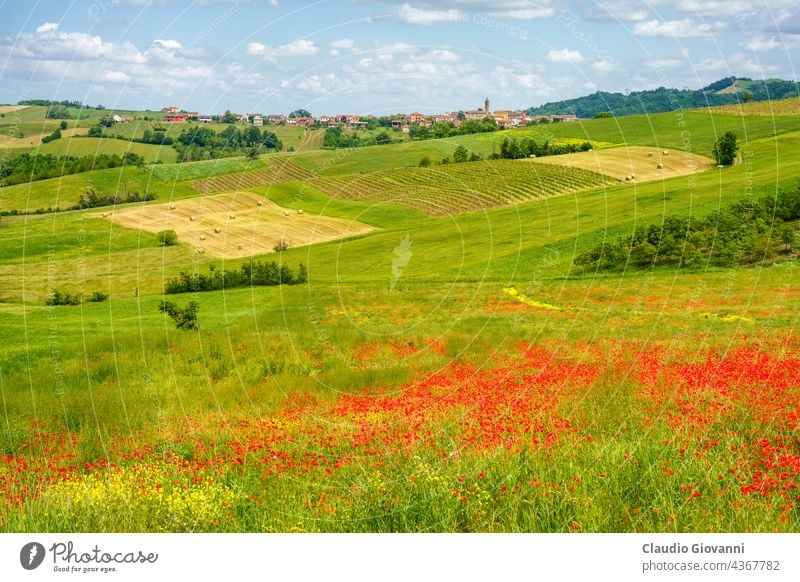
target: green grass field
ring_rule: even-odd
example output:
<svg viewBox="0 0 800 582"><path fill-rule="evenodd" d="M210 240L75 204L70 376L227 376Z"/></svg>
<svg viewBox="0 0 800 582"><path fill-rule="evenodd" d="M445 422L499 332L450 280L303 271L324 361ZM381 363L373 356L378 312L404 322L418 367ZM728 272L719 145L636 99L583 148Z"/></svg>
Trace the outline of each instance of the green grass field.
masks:
<svg viewBox="0 0 800 582"><path fill-rule="evenodd" d="M308 267L308 284L245 288L169 296L180 305L199 303L199 331L179 330L158 308L165 281L184 271L238 270L243 262L213 260L184 243L162 248L154 235L91 217L101 209L0 219L0 440L5 457L0 469L0 528L4 531L139 531L752 532L798 532L800 344L796 334L800 309L796 254L778 249L764 262L727 268L705 266L597 272L575 269L572 259L597 244L676 214L701 218L731 201L800 186L800 117L768 118L688 112L539 126L495 134L335 151L312 149L263 157L254 163L238 159L108 170L0 189L0 209L33 209L73 202L88 183L109 191L135 187L158 195L157 204L230 187L255 191L293 212L358 220L379 230L356 237L289 249L260 258ZM672 148L708 156L715 136L730 129L740 135L740 164L642 184L599 181L583 189L475 210L460 191L505 197L513 184L506 174L527 161L480 162L416 169L421 157L447 157L458 144L489 155L504 135ZM399 204L396 197L370 194L367 179L403 189L437 175L423 187L449 205L446 217ZM97 290L110 295L106 302L54 307L44 303L52 289L88 296Z"/></svg>
<svg viewBox="0 0 800 582"><path fill-rule="evenodd" d="M170 146L163 146L139 143L109 138L72 137L74 138L64 138L37 146L33 153L58 156L95 156L103 153L110 155L115 154L121 157L128 151L142 156L146 163L158 161L169 164L177 161L177 152Z"/></svg>

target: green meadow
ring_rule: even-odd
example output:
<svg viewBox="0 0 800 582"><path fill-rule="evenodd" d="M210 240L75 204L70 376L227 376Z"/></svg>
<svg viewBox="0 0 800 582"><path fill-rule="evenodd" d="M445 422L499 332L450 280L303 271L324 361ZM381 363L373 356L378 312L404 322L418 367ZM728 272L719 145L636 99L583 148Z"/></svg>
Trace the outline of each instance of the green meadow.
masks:
<svg viewBox="0 0 800 582"><path fill-rule="evenodd" d="M164 247L152 233L118 226L98 215L114 207L0 218L0 443L7 460L0 468L2 531L454 531L558 532L797 531L800 515L792 485L800 474L798 429L797 254L778 245L759 263L725 268L707 265L596 271L576 268L573 258L600 243L674 215L702 218L734 201L800 187L800 116L758 117L692 111L548 125L479 135L343 150L324 150L300 132L278 134L286 145L306 143L288 158L316 179L259 184L249 189L293 212L355 220L377 228L368 234L273 252L256 258L308 269L308 283L163 296L164 283L182 273L238 270L248 260L215 258L184 241ZM412 175L425 155L435 163L460 146L490 156L505 137L592 143L598 148L640 144L710 156L715 137L730 129L739 136L739 159L735 166L645 183L613 182L502 207L435 216L386 200L338 198L323 188L328 178L358 184L362 177ZM192 181L270 168L288 155L239 158L97 171L0 189L0 211L29 211L73 205L88 184L108 194L138 190L158 197L137 207L202 196ZM492 176L498 194L512 188L505 160L450 165L440 187L452 208L477 185L478 175ZM197 301L199 330L180 330L158 307L165 297L181 306ZM109 147L142 145L119 140L75 138L69 142L107 153ZM84 295L80 306L47 306L52 289ZM109 295L104 302L88 302L93 291Z"/></svg>

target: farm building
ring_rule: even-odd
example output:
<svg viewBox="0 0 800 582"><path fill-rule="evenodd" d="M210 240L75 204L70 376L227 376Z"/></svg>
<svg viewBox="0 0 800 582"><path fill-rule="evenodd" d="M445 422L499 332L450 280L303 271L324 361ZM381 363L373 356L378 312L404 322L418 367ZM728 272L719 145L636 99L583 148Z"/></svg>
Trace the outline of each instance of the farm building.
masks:
<svg viewBox="0 0 800 582"><path fill-rule="evenodd" d="M175 113L173 114L164 114L164 122L186 122L189 116L185 113Z"/></svg>

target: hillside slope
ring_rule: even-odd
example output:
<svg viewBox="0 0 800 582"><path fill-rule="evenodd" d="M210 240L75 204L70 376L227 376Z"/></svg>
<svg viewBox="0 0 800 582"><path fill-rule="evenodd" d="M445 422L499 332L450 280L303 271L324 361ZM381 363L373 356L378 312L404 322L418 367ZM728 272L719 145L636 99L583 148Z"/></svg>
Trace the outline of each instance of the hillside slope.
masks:
<svg viewBox="0 0 800 582"><path fill-rule="evenodd" d="M538 107L532 107L527 110L528 115L574 114L582 118L593 118L597 113L608 112L615 116L658 113L679 110L737 104L743 101L756 101L779 100L800 95L800 88L796 82L777 79L755 81L748 78L729 77L710 84L698 90L679 89L662 87L652 90L635 91L627 94L599 91L593 94L567 100L547 103Z"/></svg>

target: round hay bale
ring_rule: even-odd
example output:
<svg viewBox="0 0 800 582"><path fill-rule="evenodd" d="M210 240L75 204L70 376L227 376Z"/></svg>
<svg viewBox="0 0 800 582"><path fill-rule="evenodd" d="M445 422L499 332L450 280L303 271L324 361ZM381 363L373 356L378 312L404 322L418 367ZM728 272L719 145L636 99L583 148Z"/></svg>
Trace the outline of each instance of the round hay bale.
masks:
<svg viewBox="0 0 800 582"><path fill-rule="evenodd" d="M636 175L632 173L630 176L631 176L631 179L635 179L636 177Z"/></svg>
<svg viewBox="0 0 800 582"><path fill-rule="evenodd" d="M260 201L258 201L257 204L258 207L263 206L263 203Z"/></svg>
<svg viewBox="0 0 800 582"><path fill-rule="evenodd" d="M220 227L216 227L214 230L215 233L221 233L221 229Z"/></svg>
<svg viewBox="0 0 800 582"><path fill-rule="evenodd" d="M651 157L653 156L652 152L649 152L647 155L647 157Z"/></svg>
<svg viewBox="0 0 800 582"><path fill-rule="evenodd" d="M238 250L242 250L243 249L243 245L238 245Z"/></svg>
<svg viewBox="0 0 800 582"><path fill-rule="evenodd" d="M629 181L631 180L631 176L630 175L626 175L625 177L625 181Z"/></svg>
<svg viewBox="0 0 800 582"><path fill-rule="evenodd" d="M169 204L168 209L170 210L174 210L176 208L174 204Z"/></svg>
<svg viewBox="0 0 800 582"><path fill-rule="evenodd" d="M190 221L196 221L197 219L197 217L195 216L190 216Z"/></svg>
<svg viewBox="0 0 800 582"><path fill-rule="evenodd" d="M284 211L284 216L288 217L290 214L291 213L287 210Z"/></svg>
<svg viewBox="0 0 800 582"><path fill-rule="evenodd" d="M665 149L662 153L662 155L667 156L669 155L669 152L666 150Z"/></svg>
<svg viewBox="0 0 800 582"><path fill-rule="evenodd" d="M303 210L302 209L298 209L297 212L297 213L302 215L303 214Z"/></svg>
<svg viewBox="0 0 800 582"><path fill-rule="evenodd" d="M206 240L206 236L203 234L201 234L199 238L202 241Z"/></svg>
<svg viewBox="0 0 800 582"><path fill-rule="evenodd" d="M657 169L663 169L663 164L659 163L658 165L657 163Z"/></svg>
<svg viewBox="0 0 800 582"><path fill-rule="evenodd" d="M201 255L205 253L205 249L203 248L198 248L197 251L198 254L202 254Z"/></svg>
<svg viewBox="0 0 800 582"><path fill-rule="evenodd" d="M229 217L229 219L234 219L237 217L233 214L230 214Z"/></svg>
<svg viewBox="0 0 800 582"><path fill-rule="evenodd" d="M102 214L103 219L104 217L105 219L108 215L108 213L104 212Z"/></svg>

